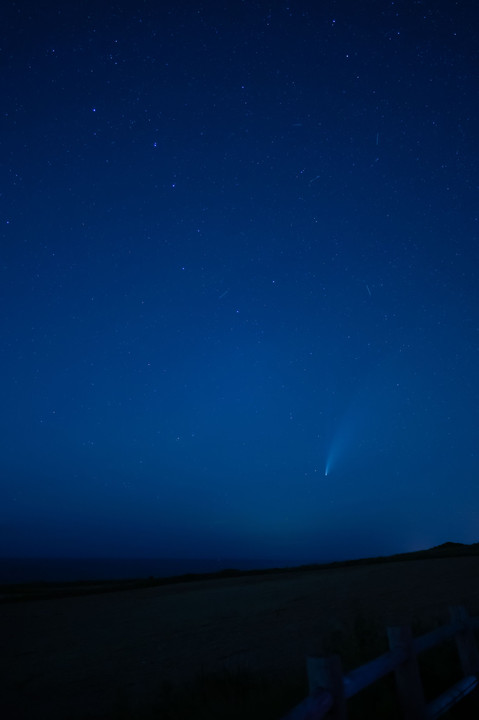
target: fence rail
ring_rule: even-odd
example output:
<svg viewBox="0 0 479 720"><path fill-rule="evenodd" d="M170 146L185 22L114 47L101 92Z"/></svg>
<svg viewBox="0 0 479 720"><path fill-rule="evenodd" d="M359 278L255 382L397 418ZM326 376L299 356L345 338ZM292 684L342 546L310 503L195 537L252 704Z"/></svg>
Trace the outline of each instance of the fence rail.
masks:
<svg viewBox="0 0 479 720"><path fill-rule="evenodd" d="M471 618L463 606L450 607L450 623L414 639L409 626L388 627L389 651L343 676L341 661L338 655L327 657L307 657L309 696L293 709L283 720L321 720L327 716L335 720L347 720L347 700L391 672L395 673L397 696L406 720L435 720L446 712L478 686L479 666L479 653L475 642L474 629L479 629L479 617ZM444 642L454 637L464 677L430 703L426 704L417 660L419 654Z"/></svg>

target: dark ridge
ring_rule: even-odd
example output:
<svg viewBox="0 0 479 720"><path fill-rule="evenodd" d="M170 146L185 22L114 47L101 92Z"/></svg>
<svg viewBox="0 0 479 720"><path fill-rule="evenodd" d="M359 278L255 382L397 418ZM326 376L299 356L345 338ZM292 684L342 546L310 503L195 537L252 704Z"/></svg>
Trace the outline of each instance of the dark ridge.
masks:
<svg viewBox="0 0 479 720"><path fill-rule="evenodd" d="M453 549L457 549L467 547L471 547L473 546L468 546L462 543L460 543L448 541L437 546L432 546L434 547L430 549L432 550L439 550L446 549L448 550Z"/></svg>
<svg viewBox="0 0 479 720"><path fill-rule="evenodd" d="M349 567L429 559L438 559L473 556L479 555L479 543L468 544L447 542L429 549L386 556L381 556L325 563L314 563L291 567L244 570L228 568L216 572L204 573L191 573L168 577L150 577L142 579L64 582L41 582L0 585L0 603L14 602L108 593L113 592L175 585L185 583L236 578L323 571L340 569Z"/></svg>

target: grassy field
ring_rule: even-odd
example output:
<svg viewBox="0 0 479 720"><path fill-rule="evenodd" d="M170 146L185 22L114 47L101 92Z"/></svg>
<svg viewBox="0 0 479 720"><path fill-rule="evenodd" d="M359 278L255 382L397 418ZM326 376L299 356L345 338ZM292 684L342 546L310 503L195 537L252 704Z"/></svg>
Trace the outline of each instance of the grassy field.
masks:
<svg viewBox="0 0 479 720"><path fill-rule="evenodd" d="M126 696L118 695L116 707L106 716L112 720L169 720L186 719L205 720L229 718L236 720L247 718L254 720L278 720L306 696L308 690L304 671L291 674L287 680L280 683L265 674L243 670L203 674L183 686L165 683L161 689L159 698L151 707L135 710L130 707ZM385 652L387 648L383 631L370 619L360 612L354 618L354 631L346 637L335 634L326 642L326 647L330 642L332 652L339 652L346 669L352 669ZM431 701L463 676L454 642L450 641L422 655L419 662L426 700ZM351 720L358 720L376 718L401 719L402 715L396 699L394 677L390 675L348 701L348 713ZM468 720L479 715L479 698L477 693L468 697L443 717L452 720ZM431 623L416 623L412 624L415 636L432 629Z"/></svg>
<svg viewBox="0 0 479 720"><path fill-rule="evenodd" d="M153 582L110 592L88 593L88 587L51 588L15 590L1 606L0 629L3 647L0 668L4 685L2 714L10 720L45 716L53 720L100 718L124 719L241 718L278 719L307 694L305 663L306 655L340 653L345 673L387 650L386 625L410 623L416 636L448 621L447 605L464 603L472 615L479 615L479 557L471 553L458 557L446 556L341 565L277 573L254 573L167 584ZM461 676L453 642L421 655L420 664L427 699L432 699ZM350 718L400 718L394 697L394 678L388 677L349 701ZM479 715L474 698L464 701L450 717L473 717Z"/></svg>
<svg viewBox="0 0 479 720"><path fill-rule="evenodd" d="M111 720L153 720L157 718L172 720L179 718L205 720L228 718L235 720L250 718L254 720L278 720L307 695L306 673L292 673L286 682L278 683L265 675L244 671L207 673L183 687L165 684L161 699L152 707L142 711L135 711L119 699L118 707L110 715ZM381 654L387 650L384 634L373 621L359 613L354 619L354 632L345 637L336 635L329 639L332 652L339 652L346 669L352 669ZM431 701L463 676L454 642L450 641L420 656L419 662L426 700ZM357 695L348 702L348 715L351 720L363 720L374 718L402 719L395 692L394 677L390 675ZM468 720L479 715L479 698L477 692L465 699L443 717L450 720ZM433 628L430 623L413 623L414 635L419 635Z"/></svg>

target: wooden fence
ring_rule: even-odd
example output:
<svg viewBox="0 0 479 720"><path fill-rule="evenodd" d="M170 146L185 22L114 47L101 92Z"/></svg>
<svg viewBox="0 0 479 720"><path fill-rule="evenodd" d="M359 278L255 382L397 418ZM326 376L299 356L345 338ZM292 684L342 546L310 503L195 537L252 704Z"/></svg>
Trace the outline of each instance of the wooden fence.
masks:
<svg viewBox="0 0 479 720"><path fill-rule="evenodd" d="M441 716L478 686L479 666L479 654L475 642L474 629L479 629L479 618L470 618L465 608L461 606L450 607L450 623L414 639L409 626L388 627L389 652L343 676L340 657L307 657L307 667L309 687L309 696L293 709L283 720L321 720L326 717L336 720L347 720L347 700L391 672L395 673L398 702L402 708L404 717L408 720L432 720ZM426 705L417 660L417 655L445 641L454 637L464 677L434 700Z"/></svg>

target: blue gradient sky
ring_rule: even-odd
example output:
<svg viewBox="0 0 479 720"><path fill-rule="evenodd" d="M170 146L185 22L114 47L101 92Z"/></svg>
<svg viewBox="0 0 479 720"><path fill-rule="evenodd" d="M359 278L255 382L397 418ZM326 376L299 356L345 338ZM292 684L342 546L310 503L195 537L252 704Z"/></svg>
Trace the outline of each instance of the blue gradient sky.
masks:
<svg viewBox="0 0 479 720"><path fill-rule="evenodd" d="M1 10L0 367L1 376L0 555L8 556L268 557L285 561L327 560L413 550L447 541L478 542L479 301L476 276L479 268L477 14L473 3L360 1L338 2L116 2L30 3L19 1Z"/></svg>

